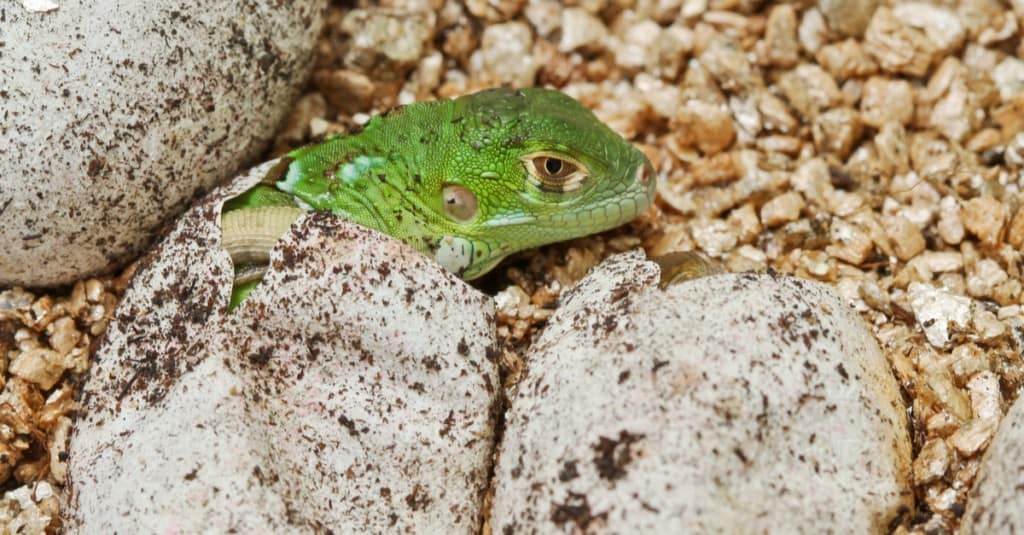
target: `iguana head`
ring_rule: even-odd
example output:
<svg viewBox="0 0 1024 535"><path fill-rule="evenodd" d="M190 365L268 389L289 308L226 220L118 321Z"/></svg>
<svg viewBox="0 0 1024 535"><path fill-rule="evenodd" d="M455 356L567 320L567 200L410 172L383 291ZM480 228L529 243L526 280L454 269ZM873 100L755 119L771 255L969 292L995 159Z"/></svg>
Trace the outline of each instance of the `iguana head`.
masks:
<svg viewBox="0 0 1024 535"><path fill-rule="evenodd" d="M447 125L453 141L432 163L424 162L434 183L426 185L434 191L424 197L436 199L435 209L447 219L436 243L430 248L437 261L469 280L483 274L512 252L603 231L624 224L646 211L653 198L655 183L654 169L645 155L604 124L578 101L558 91L542 89L492 89L452 100Z"/></svg>
<svg viewBox="0 0 1024 535"><path fill-rule="evenodd" d="M512 252L603 231L628 222L646 210L654 195L654 171L648 159L573 98L557 91L542 89L492 89L454 99L414 104L377 115L358 131L290 152L276 185L313 209L329 210L344 218L401 239L438 260L443 266L469 280L485 273Z"/></svg>

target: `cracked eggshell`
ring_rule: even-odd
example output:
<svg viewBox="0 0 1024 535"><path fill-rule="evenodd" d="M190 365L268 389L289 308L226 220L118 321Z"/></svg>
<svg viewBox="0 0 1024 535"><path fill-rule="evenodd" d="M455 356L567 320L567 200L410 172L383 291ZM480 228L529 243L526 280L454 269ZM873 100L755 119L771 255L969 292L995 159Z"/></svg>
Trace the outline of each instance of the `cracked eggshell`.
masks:
<svg viewBox="0 0 1024 535"><path fill-rule="evenodd" d="M321 23L324 0L234 2L225 0L139 2L86 0L60 3L57 9L34 12L14 2L6 7L0 34L0 218L0 285L50 286L66 283L113 268L142 251L162 224L182 211L193 197L236 172L264 149L301 87L311 65L311 51Z"/></svg>
<svg viewBox="0 0 1024 535"><path fill-rule="evenodd" d="M899 389L876 342L859 317L828 288L812 281L761 274L730 274L697 279L662 290L657 287L659 269L637 252L607 260L564 296L564 302L524 359L528 365L511 401L496 469L496 488L490 520L494 532L723 533L742 532L791 533L827 530L880 534L903 507L913 506L909 480L911 449Z"/></svg>
<svg viewBox="0 0 1024 535"><path fill-rule="evenodd" d="M494 441L492 417L499 383L494 358L493 301L402 242L317 211L301 217L275 247L265 280L233 314L225 315L232 273L229 257L220 247L218 222L221 202L253 185L274 165L274 161L260 166L188 211L142 262L121 303L83 390L83 408L70 445L68 532L96 533L209 532L288 532L300 529L346 533L418 531L444 533L478 533Z"/></svg>
<svg viewBox="0 0 1024 535"><path fill-rule="evenodd" d="M1020 455L1024 447L1024 398L1020 398L1007 414L987 451L970 495L959 532L964 535L973 534L1013 534L1024 530L1024 458Z"/></svg>

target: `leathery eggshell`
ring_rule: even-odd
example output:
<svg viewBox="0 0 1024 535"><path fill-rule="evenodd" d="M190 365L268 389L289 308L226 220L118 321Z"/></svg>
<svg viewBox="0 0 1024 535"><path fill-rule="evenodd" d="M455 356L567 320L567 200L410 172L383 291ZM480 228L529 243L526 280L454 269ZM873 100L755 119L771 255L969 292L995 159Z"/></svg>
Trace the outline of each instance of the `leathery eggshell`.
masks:
<svg viewBox="0 0 1024 535"><path fill-rule="evenodd" d="M56 9L33 12L19 2L5 3L0 33L0 285L49 286L66 283L113 268L140 253L163 223L182 212L191 199L246 165L264 149L301 88L311 65L313 44L321 26L325 0L181 1L82 0L56 2Z"/></svg>
<svg viewBox="0 0 1024 535"><path fill-rule="evenodd" d="M228 256L219 246L220 203L254 185L275 162L271 160L193 207L143 260L118 309L83 390L82 415L76 423L70 447L67 525L71 533L251 532L330 531L337 533L417 532L478 533L494 442L493 415L500 385L494 360L493 301L400 241L318 212L302 216L275 247L265 279L233 313L225 314L233 274Z"/></svg>
<svg viewBox="0 0 1024 535"><path fill-rule="evenodd" d="M884 533L890 521L914 505L908 481L911 448L899 389L873 336L856 313L823 284L791 277L748 273L710 276L659 289L659 267L636 252L606 260L563 296L562 304L524 357L527 366L511 400L496 468L491 527L495 533L799 533L825 531Z"/></svg>

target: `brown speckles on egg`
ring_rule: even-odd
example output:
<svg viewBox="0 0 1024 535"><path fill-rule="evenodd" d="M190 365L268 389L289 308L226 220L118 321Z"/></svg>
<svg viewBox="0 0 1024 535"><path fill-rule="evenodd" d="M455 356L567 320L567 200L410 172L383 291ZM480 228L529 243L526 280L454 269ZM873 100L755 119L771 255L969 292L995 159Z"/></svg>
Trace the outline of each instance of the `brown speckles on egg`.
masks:
<svg viewBox="0 0 1024 535"><path fill-rule="evenodd" d="M524 357L527 366L510 402L498 463L491 526L497 533L513 525L516 532L586 529L627 533L683 532L699 524L705 531L732 532L755 525L767 531L792 532L821 521L864 533L891 519L901 506L908 507L910 445L899 390L875 341L860 319L822 284L771 274L716 275L658 289L659 269L636 252L608 259L563 295L563 302ZM741 509L721 496L744 496Z"/></svg>
<svg viewBox="0 0 1024 535"><path fill-rule="evenodd" d="M219 247L218 204L256 183L276 163L272 160L212 194L180 220L146 262L126 295L84 388L83 413L75 433L70 473L76 492L69 514L69 525L86 532L145 531L157 516L176 510L177 528L281 532L308 528L310 518L324 531L478 530L493 444L493 427L498 400L492 301L401 242L320 212L304 215L275 248L265 280L231 316L224 316L231 273L229 259ZM200 505L183 498L180 492L203 492ZM204 459L202 469L176 459Z"/></svg>
<svg viewBox="0 0 1024 535"><path fill-rule="evenodd" d="M112 269L144 250L163 223L182 212L196 195L227 177L262 152L288 108L310 66L310 50L321 26L321 0L299 0L283 9L278 1L260 0L246 4L219 0L212 2L156 2L136 3L70 2L42 15L13 5L4 10L0 80L4 81L2 118L5 132L0 137L0 204L5 222L0 227L0 243L26 243L18 247L0 247L0 285L51 286Z"/></svg>

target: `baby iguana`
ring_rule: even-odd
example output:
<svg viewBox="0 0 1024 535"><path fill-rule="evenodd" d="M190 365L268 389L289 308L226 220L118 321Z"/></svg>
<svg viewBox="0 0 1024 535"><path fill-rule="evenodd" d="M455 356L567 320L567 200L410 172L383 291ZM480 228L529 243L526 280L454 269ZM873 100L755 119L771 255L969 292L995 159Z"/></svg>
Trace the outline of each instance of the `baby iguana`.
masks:
<svg viewBox="0 0 1024 535"><path fill-rule="evenodd" d="M273 245L305 210L327 210L347 220L397 237L467 280L481 276L512 252L607 230L630 221L647 209L654 195L654 171L649 160L572 97L547 89L492 89L450 100L419 103L397 108L370 119L362 129L292 151L269 173L264 182L225 204L222 219L223 244L235 263L235 285L229 309L236 307L260 281Z"/></svg>

